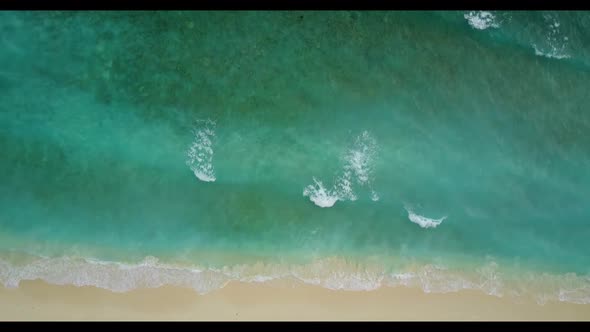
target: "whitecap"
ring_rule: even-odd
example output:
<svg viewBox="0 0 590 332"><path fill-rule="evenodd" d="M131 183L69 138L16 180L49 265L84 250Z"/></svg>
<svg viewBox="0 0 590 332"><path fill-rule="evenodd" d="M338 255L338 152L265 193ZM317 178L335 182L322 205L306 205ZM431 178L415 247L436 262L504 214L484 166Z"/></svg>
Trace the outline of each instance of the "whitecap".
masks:
<svg viewBox="0 0 590 332"><path fill-rule="evenodd" d="M500 26L496 19L496 16L490 12L486 11L471 11L471 12L464 14L464 18L468 21L469 25L478 30L483 30L489 28L499 28Z"/></svg>
<svg viewBox="0 0 590 332"><path fill-rule="evenodd" d="M556 59L566 59L572 57L567 53L569 39L560 29L561 25L556 18L554 18L550 15L543 15L547 23L547 30L543 41L537 43L533 43L532 45L536 55Z"/></svg>
<svg viewBox="0 0 590 332"><path fill-rule="evenodd" d="M412 209L407 206L405 206L405 208L408 213L408 217L410 221L419 225L420 227L425 228L434 228L440 225L447 217L445 216L439 219L432 219L415 213Z"/></svg>
<svg viewBox="0 0 590 332"><path fill-rule="evenodd" d="M535 44L533 44L533 48L535 52L535 55L549 58L560 59L565 59L570 58L570 55L564 53L563 49L555 46L551 46L543 48L543 49Z"/></svg>
<svg viewBox="0 0 590 332"><path fill-rule="evenodd" d="M364 131L360 135L356 137L354 143L346 152L343 157L343 165L339 175L331 189L324 187L323 183L314 177L313 180L315 184L307 186L304 190L303 195L310 197L310 200L320 207L331 207L338 201L354 201L358 199L355 189L356 186L362 187L365 186L371 190L371 198L374 202L379 199L378 195L372 188L371 184L373 181L373 165L377 149L377 142L368 131Z"/></svg>
<svg viewBox="0 0 590 332"><path fill-rule="evenodd" d="M331 207L339 200L339 196L331 190L326 189L322 182L313 177L314 185L310 185L305 188L303 192L303 196L308 196L311 201L316 205L323 208Z"/></svg>
<svg viewBox="0 0 590 332"><path fill-rule="evenodd" d="M208 120L203 121L199 120L193 131L194 139L187 151L187 158L186 163L198 179L205 182L212 182L216 180L213 164L213 140L215 136L215 122Z"/></svg>
<svg viewBox="0 0 590 332"><path fill-rule="evenodd" d="M338 178L334 189L339 200L343 201L348 200L353 201L357 200L357 196L354 191L353 186L353 181L351 172L348 170L343 171L343 175Z"/></svg>
<svg viewBox="0 0 590 332"><path fill-rule="evenodd" d="M373 164L375 157L377 144L376 141L368 131L365 131L355 139L355 143L345 156L345 162L344 169L352 171L355 175L356 182L362 185L366 184L370 181L372 172Z"/></svg>

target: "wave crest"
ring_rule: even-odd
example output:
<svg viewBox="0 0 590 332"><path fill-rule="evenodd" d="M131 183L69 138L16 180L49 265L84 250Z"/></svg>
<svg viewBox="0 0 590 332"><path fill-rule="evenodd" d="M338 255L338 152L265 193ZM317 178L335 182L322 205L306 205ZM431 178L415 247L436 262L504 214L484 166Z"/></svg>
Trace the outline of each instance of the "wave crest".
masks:
<svg viewBox="0 0 590 332"><path fill-rule="evenodd" d="M436 219L428 218L424 216L415 213L412 208L407 205L404 206L408 214L408 219L412 222L419 225L420 227L425 228L435 228L441 224L447 217L448 216L443 216L442 218Z"/></svg>

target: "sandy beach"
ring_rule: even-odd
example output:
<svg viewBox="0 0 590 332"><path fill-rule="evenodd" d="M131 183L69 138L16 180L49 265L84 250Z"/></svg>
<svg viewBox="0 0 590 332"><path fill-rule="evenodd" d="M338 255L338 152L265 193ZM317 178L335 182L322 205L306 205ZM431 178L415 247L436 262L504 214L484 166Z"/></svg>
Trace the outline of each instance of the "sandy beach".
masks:
<svg viewBox="0 0 590 332"><path fill-rule="evenodd" d="M330 290L314 286L281 282L259 283L231 283L222 289L202 296L190 289L175 287L136 290L124 293L117 293L93 287L58 286L39 281L24 281L15 289L0 288L0 321L77 320L198 320L221 321L250 320L274 320L293 321L300 320L321 321L344 320L541 320L590 320L590 305L552 302L542 305L529 301L494 297L475 291L464 291L446 294L427 294L418 289L400 287L358 292Z"/></svg>

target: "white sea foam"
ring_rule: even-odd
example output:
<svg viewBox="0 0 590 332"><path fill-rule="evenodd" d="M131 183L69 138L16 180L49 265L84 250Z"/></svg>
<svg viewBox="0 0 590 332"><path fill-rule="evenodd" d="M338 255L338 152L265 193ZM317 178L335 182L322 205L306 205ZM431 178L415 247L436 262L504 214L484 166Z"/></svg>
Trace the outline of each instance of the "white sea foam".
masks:
<svg viewBox="0 0 590 332"><path fill-rule="evenodd" d="M205 182L212 182L216 180L213 164L213 157L214 153L213 148L213 140L215 137L215 122L208 120L203 121L199 120L193 131L194 139L187 151L187 158L186 163L198 179Z"/></svg>
<svg viewBox="0 0 590 332"><path fill-rule="evenodd" d="M154 258L148 258L143 262L135 264L126 264L114 262L104 262L90 259L63 257L38 259L23 266L12 266L7 262L0 260L0 281L7 287L18 287L20 281L41 279L49 283L58 285L93 286L117 292L124 292L139 288L155 288L167 285L190 287L202 294L223 287L228 280L211 271L176 267L158 263Z"/></svg>
<svg viewBox="0 0 590 332"><path fill-rule="evenodd" d="M367 184L370 180L377 147L377 142L368 131L365 131L356 138L353 146L347 153L345 157L345 164L344 169L353 171L355 175L356 181L360 184Z"/></svg>
<svg viewBox="0 0 590 332"><path fill-rule="evenodd" d="M489 28L499 28L500 24L497 21L496 16L492 13L488 11L471 11L471 12L464 14L464 18L468 21L469 25L478 30L483 30Z"/></svg>
<svg viewBox="0 0 590 332"><path fill-rule="evenodd" d="M532 44L536 55L557 59L562 59L571 58L567 51L569 44L569 38L561 31L560 27L561 25L558 20L550 15L543 15L546 23L546 34L543 41Z"/></svg>
<svg viewBox="0 0 590 332"><path fill-rule="evenodd" d="M353 182L352 173L350 170L344 170L343 174L337 179L336 184L334 189L339 200L344 201L348 200L353 201L357 200L357 196L354 191L353 186L354 186Z"/></svg>
<svg viewBox="0 0 590 332"><path fill-rule="evenodd" d="M535 50L535 55L539 56L543 56L548 58L561 59L565 59L570 58L570 55L569 55L563 51L563 47L558 47L554 45L550 45L549 47L544 47L544 48L535 44L533 44L534 52Z"/></svg>
<svg viewBox="0 0 590 332"><path fill-rule="evenodd" d="M307 264L290 265L286 264L268 264L262 263L227 266L220 268L206 268L195 266L182 266L164 263L153 257L147 257L144 261L132 264L128 263L106 262L100 260L71 257L47 258L36 257L26 263L16 264L0 259L0 281L5 287L16 288L24 280L43 280L48 283L59 285L92 286L116 292L124 292L140 288L155 288L168 285L192 288L199 294L209 293L223 287L232 281L263 283L278 279L290 279L335 290L356 291L367 291L385 287L393 287L402 286L419 288L428 293L447 293L467 289L478 290L493 296L533 296L540 304L549 301L560 301L584 304L590 304L590 277L573 274L558 275L525 273L521 272L515 273L511 276L501 273L499 265L492 260L481 267L467 271L450 269L443 266L431 264L410 267L405 271L389 271L378 265L366 265L350 262L342 258L330 257L316 260Z"/></svg>
<svg viewBox="0 0 590 332"><path fill-rule="evenodd" d="M337 176L335 183L330 190L324 186L322 182L313 177L314 185L307 186L304 190L303 195L309 197L312 202L321 207L331 207L338 201L354 201L358 199L355 189L356 186L363 187L368 187L371 191L371 199L376 202L379 198L378 193L372 189L373 175L373 165L377 150L377 142L367 130L356 137L352 147L347 150L343 157L343 166L339 176Z"/></svg>
<svg viewBox="0 0 590 332"><path fill-rule="evenodd" d="M331 190L325 188L322 182L313 177L314 185L310 185L305 188L303 194L304 196L308 196L312 202L318 206L323 208L327 207L331 207L339 200L339 196Z"/></svg>
<svg viewBox="0 0 590 332"><path fill-rule="evenodd" d="M425 217L415 213L410 207L406 206L405 207L405 208L408 213L408 217L410 221L419 225L420 227L425 228L434 228L440 225L447 217L445 216L439 219L433 219Z"/></svg>
<svg viewBox="0 0 590 332"><path fill-rule="evenodd" d="M377 201L381 198L380 197L376 191L372 190L371 193L371 200L373 201Z"/></svg>

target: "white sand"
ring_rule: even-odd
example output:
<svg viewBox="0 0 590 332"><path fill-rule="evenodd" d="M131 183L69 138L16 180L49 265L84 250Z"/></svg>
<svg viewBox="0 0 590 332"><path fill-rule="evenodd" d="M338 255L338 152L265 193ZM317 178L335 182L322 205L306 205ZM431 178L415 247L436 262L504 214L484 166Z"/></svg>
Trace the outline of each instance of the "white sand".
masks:
<svg viewBox="0 0 590 332"><path fill-rule="evenodd" d="M474 291L464 291L446 294L426 294L418 289L400 287L358 292L329 290L320 287L282 282L275 282L259 284L232 282L224 288L205 295L200 295L190 289L171 287L137 290L125 293L116 293L92 287L57 286L38 281L25 281L16 289L0 288L0 320L220 320L586 320L590 320L590 305L553 302L543 305L529 301L499 298Z"/></svg>

